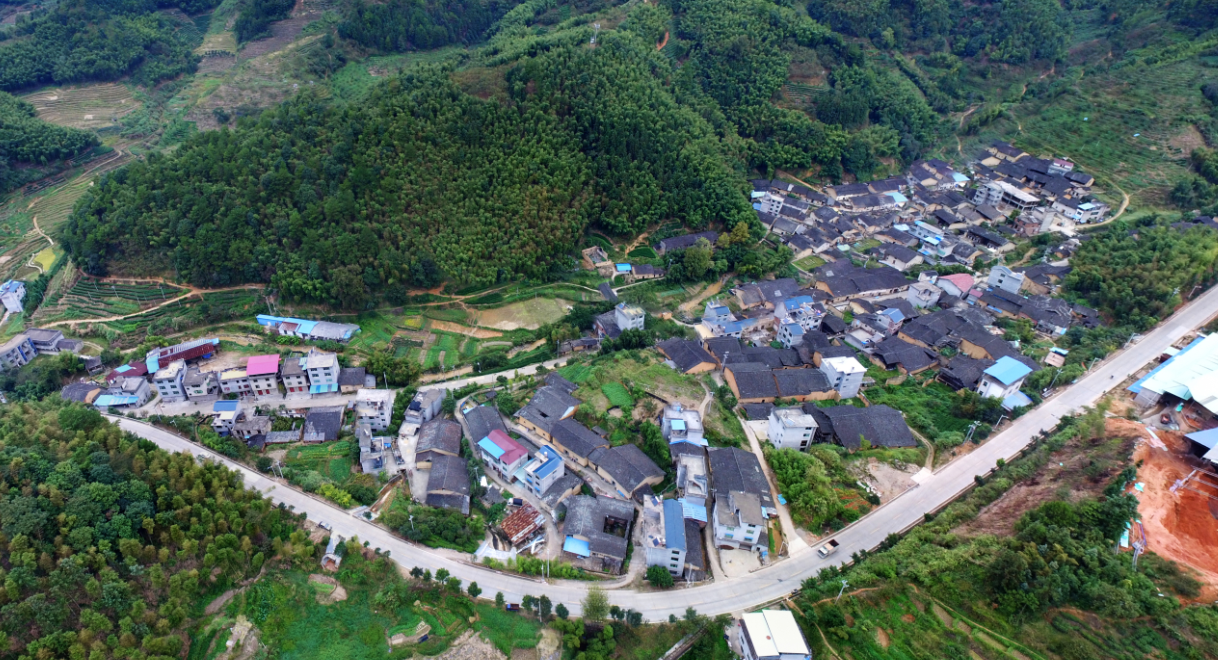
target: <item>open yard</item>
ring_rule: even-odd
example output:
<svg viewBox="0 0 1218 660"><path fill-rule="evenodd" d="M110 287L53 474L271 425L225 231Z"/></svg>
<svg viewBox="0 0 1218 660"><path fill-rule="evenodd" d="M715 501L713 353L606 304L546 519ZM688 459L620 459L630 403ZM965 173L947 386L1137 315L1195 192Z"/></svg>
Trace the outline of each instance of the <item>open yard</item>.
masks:
<svg viewBox="0 0 1218 660"><path fill-rule="evenodd" d="M350 444L347 440L310 445L302 445L294 446L288 449L285 464L295 469L316 471L337 483L342 483L351 475L352 461L350 457Z"/></svg>
<svg viewBox="0 0 1218 660"><path fill-rule="evenodd" d="M683 405L696 408L704 396L704 391L696 378L678 373L663 364L659 355L651 351L643 352L623 352L599 358L590 365L572 365L558 370L565 377L570 373L581 386L573 395L590 404L598 410L603 411L633 400L626 386L641 388L648 393L669 401L681 401ZM609 393L613 396L612 402Z"/></svg>
<svg viewBox="0 0 1218 660"><path fill-rule="evenodd" d="M475 325L503 330L535 329L545 324L557 321L566 314L568 302L561 299L540 297L514 303L493 309L478 310L473 319Z"/></svg>

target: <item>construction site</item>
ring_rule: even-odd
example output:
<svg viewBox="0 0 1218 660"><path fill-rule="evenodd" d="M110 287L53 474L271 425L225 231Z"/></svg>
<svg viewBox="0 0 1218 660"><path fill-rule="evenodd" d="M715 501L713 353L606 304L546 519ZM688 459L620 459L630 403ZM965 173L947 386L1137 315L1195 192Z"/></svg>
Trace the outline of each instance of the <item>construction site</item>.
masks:
<svg viewBox="0 0 1218 660"><path fill-rule="evenodd" d="M1139 373L1136 382L1126 389L1133 394L1132 408L1137 411L1143 431L1132 456L1138 468L1136 481L1128 485L1128 491L1138 498L1140 520L1132 521L1120 545L1136 555L1148 551L1196 570L1195 577L1205 585L1198 600L1211 602L1218 598L1218 513L1218 411L1218 333L1208 336L1187 336L1163 354L1158 362Z"/></svg>

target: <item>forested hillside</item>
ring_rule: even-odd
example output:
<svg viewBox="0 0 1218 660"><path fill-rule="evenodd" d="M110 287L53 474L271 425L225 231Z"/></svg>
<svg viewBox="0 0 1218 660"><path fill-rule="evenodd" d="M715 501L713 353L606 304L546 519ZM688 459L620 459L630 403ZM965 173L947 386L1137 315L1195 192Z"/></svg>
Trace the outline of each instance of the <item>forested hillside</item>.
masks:
<svg viewBox="0 0 1218 660"><path fill-rule="evenodd" d="M0 33L8 42L0 41L0 90L11 91L49 83L61 84L88 81L107 81L130 75L136 83L150 85L164 79L195 71L199 58L191 52L196 45L179 22L161 13L155 13L158 8L178 8L188 11L201 11L217 4L217 0L65 0L48 11L38 11L30 18Z"/></svg>
<svg viewBox="0 0 1218 660"><path fill-rule="evenodd" d="M338 34L365 47L385 52L432 49L455 43L471 44L481 40L488 29L517 3L513 0L395 0L372 3L361 0L354 0L338 28Z"/></svg>
<svg viewBox="0 0 1218 660"><path fill-rule="evenodd" d="M410 272L433 260L445 274L461 282L488 283L515 276L544 277L548 270L570 268L561 255L571 252L585 227L594 222L618 232L636 231L663 218L676 217L691 227L754 221L737 172L727 166L721 144L704 118L675 102L652 70L666 64L651 45L628 33L605 35L598 50L586 49L581 33L523 62L507 73L510 103L484 102L459 91L441 69L405 76L379 88L359 105L335 107L307 94L236 131L203 134L170 156L151 158L114 175L82 204L66 231L65 242L88 271L101 273L109 259L165 256L172 268L190 281L211 286L240 281L272 281L290 299L360 304L366 287L415 282Z"/></svg>
<svg viewBox="0 0 1218 660"><path fill-rule="evenodd" d="M0 500L0 581L0 645L6 657L86 658L179 658L183 649L183 623L218 575L233 581L258 574L264 562L280 557L312 562L315 551L292 515L270 505L256 493L244 489L237 474L213 463L199 464L188 454L169 454L123 433L93 410L49 400L43 403L9 405L0 414L0 471L5 493Z"/></svg>
<svg viewBox="0 0 1218 660"><path fill-rule="evenodd" d="M54 161L70 158L85 150L98 144L97 136L90 132L57 126L38 120L32 106L4 92L0 92L0 195L26 180L19 168L23 165L46 165Z"/></svg>

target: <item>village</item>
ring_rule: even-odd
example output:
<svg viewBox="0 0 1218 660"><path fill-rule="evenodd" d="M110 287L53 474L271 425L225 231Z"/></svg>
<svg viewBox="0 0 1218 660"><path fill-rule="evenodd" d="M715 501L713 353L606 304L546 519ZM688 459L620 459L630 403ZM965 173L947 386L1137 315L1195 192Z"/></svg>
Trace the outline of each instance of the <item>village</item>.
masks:
<svg viewBox="0 0 1218 660"><path fill-rule="evenodd" d="M918 161L906 177L814 189L777 180L752 181L754 206L772 241L791 247L800 276L737 282L700 302L698 318L630 297L630 285L664 278L664 269L651 264L615 262L597 245L583 251L585 268L626 286L599 285L611 309L595 317L590 333L558 343L556 360L483 379L440 380L403 395L373 374L315 346L296 346L286 354L222 355L219 339L205 337L154 350L106 373L97 357L85 357L91 378L67 385L61 396L110 413L138 416L196 415L219 436L241 440L255 455L277 455L269 471L282 470L291 451L345 440L359 447L353 470L375 477L382 493L375 504L355 510L373 521L384 512L384 493L399 490L417 505L468 515L474 510L493 514L473 559L496 570L513 570L525 556L616 584L666 586L740 577L820 545L838 529L908 489L1056 391L1070 351L1055 345L1071 329L1101 326L1097 311L1057 297L1071 254L1087 237L1078 227L1101 221L1110 210L1091 195L1092 179L1061 159L1039 159L997 142L975 161L969 178L940 161ZM1209 391L1218 371L1214 337L1196 336L1129 388L1153 427L1174 430L1190 418L1192 453L1218 463L1218 439L1204 424L1218 407ZM793 484L780 481L771 451L817 452L832 446L847 467L833 477L833 489L846 507L832 519L815 520L787 500ZM311 343L346 344L362 330L357 325L260 314L255 321L269 335ZM39 353L80 352L81 345L58 330L31 328L0 347L5 369L19 368ZM719 242L716 231L662 238L653 246L657 257ZM1015 259L1014 247L1042 234L1053 234L1038 260ZM677 330L640 349L626 339L646 335L660 323ZM751 614L753 627L782 628L781 613ZM1181 486L1204 491L1209 473L1198 467ZM631 439L648 426L659 430L653 443ZM742 623L740 645L753 644Z"/></svg>

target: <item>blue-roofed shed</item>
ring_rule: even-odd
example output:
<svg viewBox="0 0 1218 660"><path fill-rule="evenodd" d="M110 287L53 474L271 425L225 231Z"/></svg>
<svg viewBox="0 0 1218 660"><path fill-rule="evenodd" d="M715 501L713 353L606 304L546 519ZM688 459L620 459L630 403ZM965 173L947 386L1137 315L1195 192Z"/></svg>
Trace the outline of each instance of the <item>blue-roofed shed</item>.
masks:
<svg viewBox="0 0 1218 660"><path fill-rule="evenodd" d="M584 558L591 556L590 550L589 541L578 539L571 536L566 536L563 546L563 550Z"/></svg>
<svg viewBox="0 0 1218 660"><path fill-rule="evenodd" d="M239 402L235 400L220 400L213 403L213 412L227 412L236 411L238 408Z"/></svg>
<svg viewBox="0 0 1218 660"><path fill-rule="evenodd" d="M1003 356L993 365L983 372L1005 385L1010 385L1016 382L1030 374L1032 370L1025 364L1009 356Z"/></svg>
<svg viewBox="0 0 1218 660"><path fill-rule="evenodd" d="M615 263L615 268L618 273L626 273L631 272L632 268L631 264L627 263Z"/></svg>

